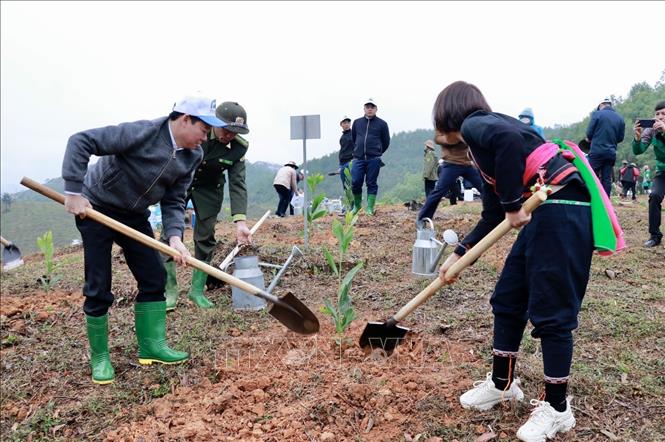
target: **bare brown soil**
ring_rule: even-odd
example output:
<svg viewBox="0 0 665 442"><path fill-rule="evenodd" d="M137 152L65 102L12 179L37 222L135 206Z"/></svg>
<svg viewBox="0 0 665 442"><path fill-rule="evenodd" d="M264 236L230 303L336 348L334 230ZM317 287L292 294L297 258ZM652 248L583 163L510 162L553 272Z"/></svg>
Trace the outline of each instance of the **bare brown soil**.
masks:
<svg viewBox="0 0 665 442"><path fill-rule="evenodd" d="M410 274L415 214L404 207L380 207L375 218L360 218L345 269L362 260L366 264L355 278L352 291L358 316L340 345L329 317L318 312L325 298L335 299L338 280L328 269L320 247L337 248L330 230L331 216L320 220L310 230L310 250L302 248L302 218L269 219L256 234L254 250L265 263L281 264L296 244L307 254L292 265L275 292L291 291L316 313L322 325L319 335L304 337L289 331L266 313L234 312L229 303L229 286L208 293L217 308L201 313L185 299L191 270L179 268L180 305L168 318L169 340L175 348L190 350L193 359L185 365L140 367L137 363L132 308L136 288L119 249L115 251L113 289L117 299L111 314L110 346L117 378L115 384L97 387L90 382L80 284L83 271L81 249L71 248L57 254L65 277L50 294L41 292L36 282L42 265L38 254L28 258L24 267L3 275L0 315L2 370L1 434L3 439L341 441L455 441L514 440L515 431L529 417L528 401L481 413L462 410L457 397L489 371L492 317L487 301L515 233L509 234L450 287L446 287L404 321L413 331L390 357L379 350L364 352L356 344L367 320L385 320L429 283ZM665 438L663 336L665 310L664 249L641 249L646 223L646 207L628 204L617 207L631 248L611 259L595 257L580 328L576 333L576 352L571 391L577 427L556 441L635 440L661 440ZM527 399L538 397L543 387L539 344L526 334L517 368ZM478 203L441 208L435 221L439 231L449 227L463 235L478 218ZM217 263L233 248L233 225L219 223ZM266 286L274 271L265 267ZM191 246L190 230L185 241Z"/></svg>

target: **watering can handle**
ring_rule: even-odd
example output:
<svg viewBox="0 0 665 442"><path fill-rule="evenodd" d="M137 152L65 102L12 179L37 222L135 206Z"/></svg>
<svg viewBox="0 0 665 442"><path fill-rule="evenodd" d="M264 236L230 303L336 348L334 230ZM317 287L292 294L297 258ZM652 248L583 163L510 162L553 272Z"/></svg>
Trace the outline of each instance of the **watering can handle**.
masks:
<svg viewBox="0 0 665 442"><path fill-rule="evenodd" d="M430 218L426 217L422 218L419 220L423 222L428 221L429 223L432 231L433 229L434 231L434 226L433 222Z"/></svg>
<svg viewBox="0 0 665 442"><path fill-rule="evenodd" d="M445 278L447 283L459 275L463 270L474 262L489 248L508 232L512 229L508 221L504 219L500 224L469 250L456 262L446 271ZM392 318L397 322L399 322L428 299L445 284L438 276L434 281L433 281L415 297L399 310ZM536 192L523 204L523 208L526 213L530 213L538 207L543 202L547 199L547 194L541 190Z"/></svg>

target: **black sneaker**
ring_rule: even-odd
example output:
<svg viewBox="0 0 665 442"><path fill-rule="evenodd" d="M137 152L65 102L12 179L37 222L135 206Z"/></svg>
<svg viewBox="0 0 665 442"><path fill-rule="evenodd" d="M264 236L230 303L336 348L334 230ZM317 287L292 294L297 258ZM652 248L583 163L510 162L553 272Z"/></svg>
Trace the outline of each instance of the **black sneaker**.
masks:
<svg viewBox="0 0 665 442"><path fill-rule="evenodd" d="M661 241L661 239L660 238L654 239L655 238L650 238L649 240L644 243L644 247L649 248L654 247L660 245Z"/></svg>

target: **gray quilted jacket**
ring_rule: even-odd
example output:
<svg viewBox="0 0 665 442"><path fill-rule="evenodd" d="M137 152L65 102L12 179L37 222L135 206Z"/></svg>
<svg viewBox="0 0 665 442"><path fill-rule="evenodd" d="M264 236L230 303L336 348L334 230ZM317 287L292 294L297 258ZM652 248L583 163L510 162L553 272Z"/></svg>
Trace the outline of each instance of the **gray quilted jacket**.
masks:
<svg viewBox="0 0 665 442"><path fill-rule="evenodd" d="M202 148L175 150L168 130L168 118L163 117L155 120L146 120L82 131L70 137L63 162L62 171L66 192L81 193L94 205L122 212L145 213L150 205L160 203L165 234L167 238L171 236L182 236L184 229L184 213L186 192L192 180L194 171L203 158ZM91 155L100 156L99 161L88 167Z"/></svg>

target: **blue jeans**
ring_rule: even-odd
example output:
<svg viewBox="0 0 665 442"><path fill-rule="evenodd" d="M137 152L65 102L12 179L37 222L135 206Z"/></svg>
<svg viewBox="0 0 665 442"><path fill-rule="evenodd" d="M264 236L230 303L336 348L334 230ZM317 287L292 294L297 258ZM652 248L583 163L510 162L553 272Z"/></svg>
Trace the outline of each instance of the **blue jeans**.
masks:
<svg viewBox="0 0 665 442"><path fill-rule="evenodd" d="M608 154L602 154L590 153L588 156L588 160L590 164L600 181L602 186L609 198L610 197L613 172L613 168L616 160L616 152L612 155Z"/></svg>
<svg viewBox="0 0 665 442"><path fill-rule="evenodd" d="M379 174L381 161L380 157L369 159L368 160L356 159L352 160L352 168L351 172L352 176L352 191L354 195L361 195L362 191L363 181L367 185L367 195L377 195L378 191L378 186L377 181Z"/></svg>
<svg viewBox="0 0 665 442"><path fill-rule="evenodd" d="M419 212L418 219L427 218L432 219L441 200L456 183L457 178L461 176L468 180L477 190L482 191L482 180L478 171L474 166L465 166L448 163L444 163L439 174L439 177L434 190L428 196L424 205Z"/></svg>

